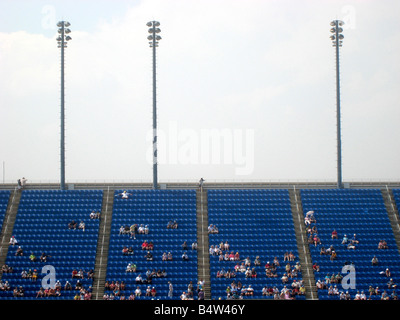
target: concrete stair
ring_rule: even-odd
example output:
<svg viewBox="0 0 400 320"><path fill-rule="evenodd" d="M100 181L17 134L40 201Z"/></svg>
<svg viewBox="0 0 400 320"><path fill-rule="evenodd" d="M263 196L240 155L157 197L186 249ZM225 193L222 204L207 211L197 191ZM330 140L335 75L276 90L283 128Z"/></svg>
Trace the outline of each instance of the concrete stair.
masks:
<svg viewBox="0 0 400 320"><path fill-rule="evenodd" d="M387 187L383 189L381 189L381 190L384 202L393 231L394 236L397 246L399 252L400 254L400 224L399 213L394 197L392 190Z"/></svg>
<svg viewBox="0 0 400 320"><path fill-rule="evenodd" d="M302 269L302 276L306 290L306 300L318 300L318 294L314 275L312 267L312 261L308 243L307 242L307 236L304 221L304 215L301 201L300 190L293 188L295 189L289 189L289 193L291 204L292 213L297 243L300 264Z"/></svg>
<svg viewBox="0 0 400 320"><path fill-rule="evenodd" d="M211 288L210 267L209 246L208 223L208 208L207 191L202 188L197 191L196 199L197 223L197 242L198 246L197 250L198 266L198 280L203 280L205 284L204 285L205 300L211 299Z"/></svg>
<svg viewBox="0 0 400 320"><path fill-rule="evenodd" d="M11 191L10 198L8 203L1 233L0 257L0 266L4 265L6 260L9 248L9 241L11 237L18 210L19 204L21 198L22 190L14 189L16 190ZM0 277L2 275L0 270Z"/></svg>
<svg viewBox="0 0 400 320"><path fill-rule="evenodd" d="M114 197L114 190L107 190L103 191L103 197L102 210L100 216L100 220L98 241L94 273L93 291L92 296L92 300L103 300L105 282L107 270L108 259L109 245L111 229L112 213L113 209Z"/></svg>

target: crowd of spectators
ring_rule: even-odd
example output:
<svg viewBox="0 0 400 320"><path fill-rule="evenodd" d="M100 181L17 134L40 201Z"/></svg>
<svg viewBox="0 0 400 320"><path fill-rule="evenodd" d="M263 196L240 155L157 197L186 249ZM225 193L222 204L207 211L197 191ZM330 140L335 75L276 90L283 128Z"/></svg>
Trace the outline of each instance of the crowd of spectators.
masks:
<svg viewBox="0 0 400 320"><path fill-rule="evenodd" d="M391 275L389 268L385 268L387 269L377 272L381 275L389 279L387 283L387 289L393 291L390 295L386 290L382 291L378 287L374 288L370 286L368 295L362 290L357 292L353 296L347 291L340 290L343 277L340 270L337 274L328 274L323 278L318 279L316 282L316 286L318 290L327 290L327 294L330 296L336 296L341 300L370 300L374 296L380 296L381 300L397 300L396 290L397 286ZM334 245L330 244L327 248L319 239L318 235L317 222L314 211L307 211L305 218L306 231L308 234L308 243L315 246L320 245L320 256L329 256L331 261L337 260L337 251ZM332 242L338 240L337 244L346 250L356 250L360 243L360 240L355 232L351 237L346 233L340 238L337 230L334 228L330 235ZM388 245L386 241L382 239L377 244L377 250L384 250L388 249ZM376 255L374 255L371 260L371 266L380 266L379 260ZM318 274L322 270L316 261L312 266L313 271ZM355 266L353 262L344 261L344 266L349 265Z"/></svg>

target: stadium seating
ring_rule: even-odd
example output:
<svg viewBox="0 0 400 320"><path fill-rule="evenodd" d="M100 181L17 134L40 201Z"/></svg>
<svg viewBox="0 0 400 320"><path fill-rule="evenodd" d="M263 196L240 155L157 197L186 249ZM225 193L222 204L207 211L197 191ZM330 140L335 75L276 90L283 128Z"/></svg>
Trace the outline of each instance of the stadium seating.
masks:
<svg viewBox="0 0 400 320"><path fill-rule="evenodd" d="M99 190L23 190L14 227L13 233L19 244L14 246L10 245L5 263L14 269L12 273L4 273L1 278L4 284L7 280L11 287L11 291L0 291L0 299L35 299L38 291L42 285L50 284L49 275L47 266L53 267L55 272L55 280L61 282L63 289L67 280L75 288L77 278L71 279L72 271L83 269L85 278L80 280L84 288L89 290L92 285L92 279L87 278L87 272L94 269L99 229L99 220L90 220L90 211L101 211L103 191ZM61 290L61 297L47 297L42 299L73 299L77 291ZM37 282L29 279L22 279L21 274L22 270L29 271L37 270L38 276ZM85 231L77 229L69 229L68 225L72 220L85 223ZM21 286L25 291L23 297L13 297L13 288ZM49 256L47 262L41 262L39 258L43 252ZM18 245L24 250L24 256L15 255ZM29 258L32 252L39 260L33 263Z"/></svg>
<svg viewBox="0 0 400 320"><path fill-rule="evenodd" d="M239 272L235 279L217 278L216 275L219 270L233 270L236 263L235 261L220 261L218 256L210 256L211 290L212 299L227 299L226 289L234 279L236 283L240 282L247 287L251 285L254 290L254 296L244 296L243 299L260 299L269 298L273 300L273 296L262 296L263 287L276 287L281 291L284 286L281 280L287 264L283 260L285 252L292 252L296 257L294 262L290 262L292 268L298 260L298 252L288 190L208 190L208 204L209 224L215 225L218 229L218 234L210 234L209 238L210 246L215 246L227 241L230 245L229 251L239 252L241 261L249 256L252 270L256 256L260 257L261 265L255 268L258 278L246 278L244 274ZM279 258L280 266L277 270L278 278L267 278L264 267L268 261L272 263L275 257ZM299 282L301 278L301 272L295 280ZM304 296L298 296L297 299L304 299ZM286 285L290 288L292 280Z"/></svg>
<svg viewBox="0 0 400 320"><path fill-rule="evenodd" d="M332 190L314 189L304 189L300 191L305 216L308 211L313 211L316 219L316 225L321 244L316 246L310 245L312 260L320 266L320 271L315 273L316 281L323 281L326 276L341 273L345 263L353 263L355 270L355 287L342 286L341 282L337 286L339 291L348 292L353 300L356 294L363 291L369 299L369 287L378 287L381 291L385 290L389 295L394 291L388 288L387 283L389 279L381 273L388 268L395 283L400 283L400 258L389 219L385 207L381 191L377 189L336 189ZM351 240L355 234L359 242L354 249L348 249L346 245L341 244L344 234ZM330 255L320 255L321 247L329 248L332 244L337 254L337 260L330 261ZM338 295L329 295L327 289L318 290L320 300L339 299ZM388 250L378 249L379 240L385 240L388 245ZM371 261L375 255L379 262L379 266L372 266ZM343 272L342 276L347 277L346 284L350 285L349 277L351 273ZM338 239L332 239L331 235L334 228L338 234ZM373 295L370 299L380 299L382 295Z"/></svg>
<svg viewBox="0 0 400 320"><path fill-rule="evenodd" d="M400 208L400 189L392 189L392 190L394 197L394 198L397 208Z"/></svg>
<svg viewBox="0 0 400 320"><path fill-rule="evenodd" d="M11 191L9 190L0 190L0 230L1 230L6 212L7 208L7 207L11 193Z"/></svg>
<svg viewBox="0 0 400 320"><path fill-rule="evenodd" d="M139 286L143 292L140 300L156 299L165 300L178 300L191 281L195 290L198 279L198 264L197 251L191 249L191 244L197 241L196 204L196 190L127 190L128 198L124 199L121 195L124 190L115 190L111 223L106 282L125 282L126 288L122 293L126 298ZM102 211L103 190L23 190L12 235L20 242L17 246L10 245L5 263L14 269L12 273L2 273L1 283L9 282L11 291L0 291L0 300L35 299L38 291L47 280L46 266L54 267L56 279L63 285L68 280L74 288L77 280L71 278L72 270L85 270L85 278L81 281L84 288L90 290L94 280L86 278L86 271L94 270L100 220L89 218L92 211ZM316 281L324 281L327 275L340 274L345 277L350 275L343 270L344 264L353 264L355 272L355 287L345 287L347 283L338 283L339 291L349 291L353 300L356 293L363 291L369 299L368 290L370 286L384 290L390 295L394 290L387 287L388 278L383 273L388 268L395 283L400 283L400 256L380 189L302 189L300 193L304 214L312 210L315 216L320 245L310 245L311 260L320 266L320 271L314 273ZM219 233L209 235L209 244L215 246L228 241L230 247L229 252L239 252L241 262L248 256L257 273L257 278L246 278L244 273L237 273L234 279L216 278L217 271L233 269L237 261L219 261L219 256L210 255L211 299L227 299L226 289L233 281L254 288L254 295L242 297L246 299L273 299L273 296L262 296L263 287L275 287L280 291L285 287L281 280L286 263L283 259L285 252L292 252L296 258L290 262L291 268L299 261L297 245L288 189L208 189L208 223L217 226ZM167 277L154 277L150 285L158 291L156 297L146 297L144 293L149 284L137 284L135 278L139 273L144 277L147 270L165 270ZM134 224L148 226L150 234L136 234L136 239L131 238L130 234L120 234L121 225L129 227ZM264 265L275 257L279 258L280 264L277 270L278 278L267 278ZM0 191L0 222L3 222L11 191ZM153 261L147 261L141 246L145 240L154 244ZM354 250L340 244L345 233L352 240L354 233L359 241ZM38 299L74 299L77 290L61 290L61 297L50 297ZM329 255L320 255L321 247L329 248L333 244L338 257L332 262ZM36 282L20 277L23 270L36 270L39 278ZM328 294L328 289L318 290L318 298L322 300L338 300L340 296ZM85 222L85 231L68 229L68 225L72 220ZM50 256L47 262L32 262L28 259L32 251L38 259L43 252ZM187 241L189 261L182 261L182 243ZM24 287L24 297L13 297L13 288ZM135 263L139 269L135 272L125 272L128 263ZM122 255L123 246L134 248L134 255ZM173 261L161 261L163 252L173 254ZM393 189L396 204L400 207L400 189ZM379 240L386 240L389 249L378 249ZM169 221L177 221L178 229L167 229ZM173 297L168 296L168 281L174 285ZM15 256L18 245L24 249L24 256ZM379 266L371 266L372 256L378 257ZM261 266L254 267L255 256L260 256ZM331 234L334 229L338 232L338 239L331 239ZM298 281L303 280L300 272L294 279ZM373 295L370 299L379 300L381 295ZM116 294L110 290L105 290L106 295ZM299 300L305 299L304 295L295 297ZM293 279L285 285L290 288ZM194 289L194 300L198 295Z"/></svg>
<svg viewBox="0 0 400 320"><path fill-rule="evenodd" d="M134 292L138 285L142 292L142 296L135 299L178 299L182 292L186 292L191 281L195 290L197 283L197 251L191 249L191 244L197 241L196 214L196 190L116 190L113 211L106 281L110 282L124 282L126 286L125 292L121 292L126 298ZM148 297L144 295L149 284L137 284L135 278L139 273L145 279L147 270L153 271L164 270L168 273L166 277L153 277L150 286L155 288L157 292L156 297ZM150 234L136 234L136 240L131 238L130 234L119 234L120 226L130 226L134 224L148 226ZM155 244L152 251L153 261L147 261L145 257L147 251L141 249L141 245L146 240ZM182 245L185 240L188 245L188 251L189 261L182 261L183 252ZM126 256L121 253L124 246L133 248L135 254ZM130 262L137 265L137 272L126 272L126 268ZM162 261L163 252L172 254L174 261ZM177 229L167 229L168 221L175 221L179 224ZM168 280L173 284L173 297L168 297ZM126 200L120 196L123 191L127 191L129 196ZM110 290L106 290L107 295L115 294ZM196 290L193 297L196 298Z"/></svg>

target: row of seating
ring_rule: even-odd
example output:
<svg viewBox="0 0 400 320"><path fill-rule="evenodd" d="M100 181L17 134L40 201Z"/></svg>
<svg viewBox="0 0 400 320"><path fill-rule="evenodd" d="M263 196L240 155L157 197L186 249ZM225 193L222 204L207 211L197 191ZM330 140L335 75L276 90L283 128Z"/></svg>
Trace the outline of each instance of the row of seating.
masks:
<svg viewBox="0 0 400 320"><path fill-rule="evenodd" d="M197 281L197 251L191 250L191 244L197 241L196 216L196 192L192 190L126 190L129 195L129 199L122 199L119 195L124 190L116 190L114 194L113 217L111 228L108 259L113 262L108 263L106 281L123 281L127 284L126 292L133 293L137 286L134 280L137 275L144 277L147 271L157 270L165 270L168 275L164 278L153 278L153 282L157 291L157 299L166 298L168 293L168 280L174 287L174 295L172 299L178 299L182 291L186 291L191 280L196 288ZM149 225L149 234L136 234L134 239L128 234L119 234L120 226ZM146 240L155 244L152 252L153 260L149 262L145 257L147 251L141 250L141 245ZM182 245L185 240L188 246L187 254L190 261L182 261L183 252ZM133 255L123 256L122 251L123 246L132 247L134 251ZM134 263L137 267L136 272L125 272L128 263ZM162 261L162 255L169 252L173 255L173 261ZM177 229L167 229L167 224L171 221L175 221L179 224ZM145 291L146 286L142 286L143 296Z"/></svg>
<svg viewBox="0 0 400 320"><path fill-rule="evenodd" d="M311 225L317 227L319 237L322 245L310 245L310 251L313 262L320 266L320 271L315 273L316 280L323 281L326 275L342 273L343 267L346 263L352 263L355 271L355 281L356 289L344 289L341 283L337 285L340 291L349 291L352 301L358 291L363 291L367 293L369 286L387 288L388 277L381 273L387 268L391 269L393 278L396 282L400 282L400 259L391 226L380 190L376 189L356 190L352 189L336 190L317 190L303 189L300 194L305 217L309 211L313 211L317 222ZM356 249L347 249L341 242L345 233L351 241L355 233L359 244L355 244ZM334 261L330 261L330 256L321 255L320 250L323 245L327 248L332 245L338 255ZM339 295L328 295L328 289L318 290L319 298L324 300L339 299ZM385 240L390 247L386 250L378 249L379 240ZM373 256L378 256L379 266L372 267L371 260ZM338 232L338 239L332 239L331 234L334 229ZM345 271L342 276L346 275Z"/></svg>
<svg viewBox="0 0 400 320"><path fill-rule="evenodd" d="M262 289L267 282L272 286L282 285L281 278L284 272L284 266L279 266L279 278L269 278L265 275L264 266L268 261L272 262L277 256L282 265L285 252L293 252L298 263L297 246L290 204L289 194L287 190L238 190L234 192L230 190L208 190L208 223L218 226L218 234L209 234L209 241L210 245L228 242L230 246L229 251L239 252L241 262L248 256L251 262L251 267L257 271L257 278L246 278L244 273L237 273L235 278L217 278L216 273L220 270L234 269L238 261L220 261L219 256L210 256L211 284L211 299L228 299L226 289L233 281L240 282L247 287L250 283L254 290L253 296L244 296L243 299L267 299L272 297L262 296ZM254 261L257 256L260 256L261 267L254 267ZM256 212L257 219L253 220L252 215ZM301 280L301 273L296 279Z"/></svg>
<svg viewBox="0 0 400 320"><path fill-rule="evenodd" d="M17 299L35 299L38 292L42 285L42 280L48 273L42 273L43 265L52 266L55 271L55 277L63 286L67 280L74 286L76 279L71 279L73 270L83 269L85 278L81 282L88 291L93 279L87 279L87 271L94 270L99 229L98 221L89 219L90 212L94 209L101 210L103 190L23 190L12 235L17 239L18 244L9 248L5 263L14 269L12 273L3 273L2 281L9 281L12 290L15 286L22 286L25 291L24 296ZM84 221L86 225L85 231L79 230L68 230L67 217L79 222ZM38 273L38 280L22 279L21 274L22 270L29 271L36 269ZM75 290L69 291L62 290L62 296L58 299L73 299L76 294ZM14 299L12 291L1 292L1 299ZM46 262L41 262L39 259L43 251L48 257ZM23 248L23 256L15 256L18 247ZM32 252L38 260L32 262L29 258ZM63 198L64 200L53 201L57 198Z"/></svg>
<svg viewBox="0 0 400 320"><path fill-rule="evenodd" d="M195 288L197 281L197 252L191 250L191 243L197 241L196 216L196 190L126 190L131 194L128 199L122 199L119 194L125 190L115 190L107 273L107 280L127 282L126 296L134 291L137 285L134 279L140 273L144 275L148 269L165 269L168 276L164 278L155 278L153 283L157 286L157 298L168 299L168 280L174 284L174 300L178 298L192 280ZM102 190L23 190L22 196L13 233L19 241L25 252L24 256L15 256L16 246L11 246L5 262L15 268L14 273L3 273L2 281L9 281L12 286L24 286L26 299L34 299L40 286L40 279L46 274L40 274L36 283L20 278L20 271L34 268L40 272L45 263L54 266L62 283L71 279L72 269L82 269L86 271L93 269L96 255L99 221L88 219L92 210L101 210L103 194ZM356 270L357 290L368 290L369 285L384 288L388 279L380 273L389 267L395 282L400 281L400 262L398 252L380 190L339 190L300 190L304 213L314 209L320 239L325 247L333 244L339 255L335 261L319 254L321 246L309 246L313 261L320 265L321 271L315 273L316 279L323 279L328 274L341 272L345 262L354 262ZM284 272L283 256L285 252L294 252L296 259L291 264L298 262L297 246L288 190L208 190L209 224L216 224L220 233L209 235L209 245L216 245L227 240L230 245L230 251L239 252L242 260L249 255L252 265L256 256L260 256L261 266L256 268L258 278L247 278L240 272L234 280L254 286L255 294L250 298L271 299L260 292L264 286L276 286L281 290L283 285L280 279ZM219 261L219 257L211 256L210 262L212 299L226 298L226 289L234 279L215 278L216 272L222 268L226 270L235 266L235 261ZM150 233L146 235L136 234L136 240L127 235L119 235L120 226L135 224L150 225ZM271 261L277 256L282 264L278 269L279 278L266 278L264 270L266 261ZM351 237L355 232L361 241L356 250L348 250L339 243L345 231ZM144 240L152 241L155 246L153 254L154 261L147 261L140 247ZM86 222L86 231L67 229L68 219ZM30 261L28 257L32 251L38 258L43 251L51 256L46 263ZM182 241L187 241L189 261L181 261ZM0 210L6 208L11 192L6 193L3 198L0 191ZM128 273L124 270L129 262L137 263L138 269L136 273ZM121 248L126 245L134 248L133 256L123 256ZM174 261L161 261L161 255L164 251L173 253ZM390 247L386 250L378 250L377 245L380 239L385 239ZM326 290L319 290L319 299L339 299L328 294ZM60 299L73 299L77 292L62 292ZM178 229L167 229L166 224L175 219L179 225ZM14 299L11 292L0 292L0 299ZM379 257L380 265L376 267L371 266L372 255ZM339 232L339 239L333 240L329 237L334 228ZM85 286L91 286L92 280L84 279ZM356 290L349 290L354 297ZM301 273L295 279L302 280Z"/></svg>

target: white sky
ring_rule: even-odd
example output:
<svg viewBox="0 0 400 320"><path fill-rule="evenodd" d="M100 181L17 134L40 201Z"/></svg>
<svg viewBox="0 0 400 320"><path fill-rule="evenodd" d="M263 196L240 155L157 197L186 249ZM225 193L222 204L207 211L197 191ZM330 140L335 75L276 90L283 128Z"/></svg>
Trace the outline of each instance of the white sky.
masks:
<svg viewBox="0 0 400 320"><path fill-rule="evenodd" d="M160 22L162 40L157 51L157 79L159 150L158 181L197 181L201 176L210 181L282 180L336 181L336 111L335 54L329 36L330 22L335 19L345 20L344 41L341 51L341 76L343 181L396 180L400 177L400 125L400 89L400 2L396 0L353 1L255 0L93 0L78 1L0 0L0 151L1 181L12 182L24 176L31 181L60 181L60 51L57 47L57 21L69 20L72 40L66 50L66 182L97 181L152 181L152 61L146 23L154 19Z"/></svg>

